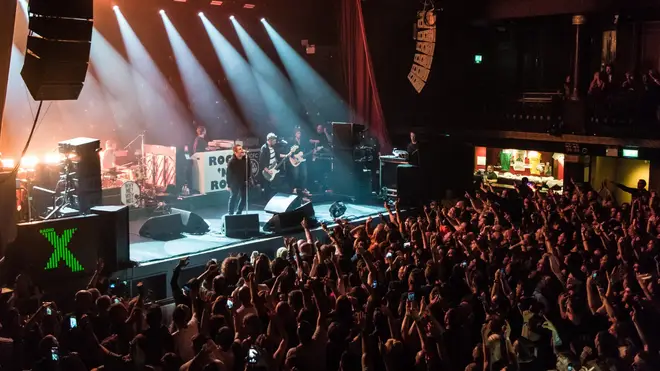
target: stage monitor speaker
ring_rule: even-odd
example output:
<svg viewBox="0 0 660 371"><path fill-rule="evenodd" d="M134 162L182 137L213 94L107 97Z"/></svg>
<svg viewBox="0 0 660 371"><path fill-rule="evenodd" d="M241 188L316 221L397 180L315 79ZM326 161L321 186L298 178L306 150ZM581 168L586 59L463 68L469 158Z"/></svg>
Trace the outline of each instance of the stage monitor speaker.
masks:
<svg viewBox="0 0 660 371"><path fill-rule="evenodd" d="M415 207L423 200L423 181L421 171L418 166L410 165L399 165L397 168L397 196L400 200L400 204L403 206Z"/></svg>
<svg viewBox="0 0 660 371"><path fill-rule="evenodd" d="M166 214L168 215L155 216L148 219L139 230L139 235L145 237L157 240L172 240L181 237L184 228L180 214Z"/></svg>
<svg viewBox="0 0 660 371"><path fill-rule="evenodd" d="M264 226L264 230L276 232L291 232L302 228L301 223L304 218L307 218L311 225L312 224L315 213L313 206L311 202L307 202L295 210L277 214L272 217Z"/></svg>
<svg viewBox="0 0 660 371"><path fill-rule="evenodd" d="M115 272L128 266L130 260L129 251L129 210L128 206L98 206L90 209L91 213L99 215L101 217L100 221L102 224L99 230L101 235L100 238L101 243L99 253L99 257L104 259L106 272L108 274Z"/></svg>
<svg viewBox="0 0 660 371"><path fill-rule="evenodd" d="M27 51L21 75L30 93L35 100L77 100L80 94L87 74L93 29L93 0L61 0L57 1L41 0L30 0L28 5L29 11L29 21L28 25L30 33L27 43ZM31 36L32 32L40 37Z"/></svg>
<svg viewBox="0 0 660 371"><path fill-rule="evenodd" d="M209 226L203 218L196 213L180 209L171 208L171 213L180 215L183 228L183 232L193 234L203 234L209 231Z"/></svg>
<svg viewBox="0 0 660 371"><path fill-rule="evenodd" d="M300 207L302 202L300 197L296 195L283 193L278 193L270 199L264 209L265 212L273 214L277 214L286 212L291 211Z"/></svg>
<svg viewBox="0 0 660 371"><path fill-rule="evenodd" d="M225 236L235 238L246 238L255 236L259 234L259 214L239 214L237 215L225 215L223 224Z"/></svg>

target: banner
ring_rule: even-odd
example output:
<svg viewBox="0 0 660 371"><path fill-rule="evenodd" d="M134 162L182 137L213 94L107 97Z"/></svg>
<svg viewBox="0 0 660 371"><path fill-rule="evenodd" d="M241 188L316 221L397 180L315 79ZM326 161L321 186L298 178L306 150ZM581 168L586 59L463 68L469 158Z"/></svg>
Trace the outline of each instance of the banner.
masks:
<svg viewBox="0 0 660 371"><path fill-rule="evenodd" d="M196 153L192 156L193 162L193 190L199 191L202 194L208 194L223 191L227 191L227 163L233 154L232 150L215 151Z"/></svg>

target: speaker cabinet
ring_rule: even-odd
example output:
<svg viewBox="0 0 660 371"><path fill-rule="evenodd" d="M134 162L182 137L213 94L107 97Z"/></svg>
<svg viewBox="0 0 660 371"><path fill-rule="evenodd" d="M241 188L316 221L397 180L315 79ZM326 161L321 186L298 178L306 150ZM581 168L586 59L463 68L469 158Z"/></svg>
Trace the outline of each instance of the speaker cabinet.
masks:
<svg viewBox="0 0 660 371"><path fill-rule="evenodd" d="M227 237L236 238L247 238L259 235L259 218L258 214L240 214L236 215L226 215L224 218L224 232Z"/></svg>
<svg viewBox="0 0 660 371"><path fill-rule="evenodd" d="M7 171L0 171L0 254L4 257L4 248L16 238L17 233L16 224L18 220L16 190L16 174L9 170Z"/></svg>
<svg viewBox="0 0 660 371"><path fill-rule="evenodd" d="M312 203L308 202L295 210L277 214L272 217L264 226L264 230L270 231L278 233L283 232L291 232L302 228L301 223L304 218L307 218L310 223L312 223L315 213Z"/></svg>
<svg viewBox="0 0 660 371"><path fill-rule="evenodd" d="M183 226L183 232L193 234L203 234L209 231L209 226L203 218L197 214L192 212L180 209L171 208L171 214L179 214L181 218L181 222Z"/></svg>
<svg viewBox="0 0 660 371"><path fill-rule="evenodd" d="M264 209L267 213L276 214L292 211L300 207L302 202L300 197L296 195L283 193L278 193L270 199Z"/></svg>
<svg viewBox="0 0 660 371"><path fill-rule="evenodd" d="M168 215L155 216L148 219L139 230L139 235L145 237L157 240L165 240L165 241L179 238L183 232L184 228L180 214L166 214Z"/></svg>
<svg viewBox="0 0 660 371"><path fill-rule="evenodd" d="M424 184L420 168L418 166L410 165L399 165L397 168L397 195L400 200L401 205L410 207L417 206L422 200L424 191L422 185Z"/></svg>
<svg viewBox="0 0 660 371"><path fill-rule="evenodd" d="M93 0L61 0L57 1L41 0L30 0L28 5L29 11L29 30L41 37L28 36L26 56L21 74L30 93L35 100L76 100L79 96L83 86L87 72L93 31Z"/></svg>
<svg viewBox="0 0 660 371"><path fill-rule="evenodd" d="M101 244L99 248L99 257L104 258L107 274L121 269L126 266L130 259L129 248L129 210L128 206L98 206L90 209L90 212L99 215L102 224L100 229L101 237Z"/></svg>

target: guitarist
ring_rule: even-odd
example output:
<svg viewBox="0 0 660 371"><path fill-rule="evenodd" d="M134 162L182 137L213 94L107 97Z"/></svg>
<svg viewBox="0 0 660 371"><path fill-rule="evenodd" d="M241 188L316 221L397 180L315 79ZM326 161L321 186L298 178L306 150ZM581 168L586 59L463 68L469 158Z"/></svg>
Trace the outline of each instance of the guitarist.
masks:
<svg viewBox="0 0 660 371"><path fill-rule="evenodd" d="M297 167L290 164L286 164L289 168L289 180L294 194L299 194L305 196L312 196L306 188L307 184L307 166L306 162L302 162ZM301 138L301 131L300 127L295 127L294 136L289 144L298 146L298 150L291 155L304 154L307 146L304 143Z"/></svg>
<svg viewBox="0 0 660 371"><path fill-rule="evenodd" d="M272 173L271 169L275 167L280 159L286 156L279 153L276 148L277 140L277 136L273 133L269 133L266 138L266 142L260 149L259 161L260 169L269 173ZM272 186L270 182L262 178L261 182L265 196L268 200L273 194Z"/></svg>

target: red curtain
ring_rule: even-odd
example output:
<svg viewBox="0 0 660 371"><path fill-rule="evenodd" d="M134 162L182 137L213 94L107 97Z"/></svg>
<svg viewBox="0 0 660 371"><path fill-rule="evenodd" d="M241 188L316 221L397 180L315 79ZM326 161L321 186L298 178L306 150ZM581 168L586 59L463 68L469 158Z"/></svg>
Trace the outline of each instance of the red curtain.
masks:
<svg viewBox="0 0 660 371"><path fill-rule="evenodd" d="M344 77L348 92L348 101L351 108L351 122L367 125L372 135L378 139L380 146L381 152L385 153L391 151L391 146L377 87L371 57L368 46L362 10L361 0L342 0L341 15L341 47Z"/></svg>

